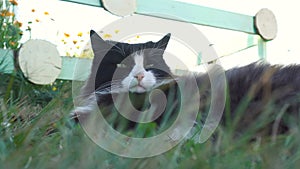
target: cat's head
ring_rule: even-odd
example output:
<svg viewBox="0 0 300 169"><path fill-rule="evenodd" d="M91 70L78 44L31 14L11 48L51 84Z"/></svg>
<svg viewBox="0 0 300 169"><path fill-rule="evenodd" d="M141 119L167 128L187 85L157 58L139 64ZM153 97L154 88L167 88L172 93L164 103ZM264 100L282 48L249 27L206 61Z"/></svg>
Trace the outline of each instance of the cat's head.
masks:
<svg viewBox="0 0 300 169"><path fill-rule="evenodd" d="M100 90L109 87L114 88L118 87L131 92L142 93L151 90L154 85L161 79L168 78L172 76L170 69L164 60L163 57L164 52L170 39L170 34L165 35L162 39L156 42L149 41L145 43L131 44L121 42L109 41L103 40L98 34L91 30L91 40L94 57L92 68L92 78L95 78L95 90Z"/></svg>

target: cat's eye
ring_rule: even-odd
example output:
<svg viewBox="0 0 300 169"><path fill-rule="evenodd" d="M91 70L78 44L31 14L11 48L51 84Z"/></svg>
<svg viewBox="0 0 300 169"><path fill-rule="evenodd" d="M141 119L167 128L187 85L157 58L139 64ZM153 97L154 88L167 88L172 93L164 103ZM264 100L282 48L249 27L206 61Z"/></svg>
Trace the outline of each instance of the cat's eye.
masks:
<svg viewBox="0 0 300 169"><path fill-rule="evenodd" d="M122 63L116 65L118 66L116 67L121 68L127 68L127 65Z"/></svg>

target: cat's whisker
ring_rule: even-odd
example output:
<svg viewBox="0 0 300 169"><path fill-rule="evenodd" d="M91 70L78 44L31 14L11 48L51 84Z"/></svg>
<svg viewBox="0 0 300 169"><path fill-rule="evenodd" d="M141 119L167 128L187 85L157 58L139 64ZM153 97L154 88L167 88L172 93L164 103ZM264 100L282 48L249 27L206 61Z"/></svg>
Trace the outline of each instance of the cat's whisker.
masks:
<svg viewBox="0 0 300 169"><path fill-rule="evenodd" d="M157 78L156 81L158 83L168 83L172 81L178 81L176 79L172 78Z"/></svg>
<svg viewBox="0 0 300 169"><path fill-rule="evenodd" d="M121 82L123 81L120 80L112 80L114 81L107 82L102 85L96 90L95 91L96 94L107 94L120 92L124 90L122 87L123 86Z"/></svg>
<svg viewBox="0 0 300 169"><path fill-rule="evenodd" d="M151 57L157 56L161 56L161 54L151 54Z"/></svg>
<svg viewBox="0 0 300 169"><path fill-rule="evenodd" d="M156 77L157 80L173 80L177 78L162 77Z"/></svg>
<svg viewBox="0 0 300 169"><path fill-rule="evenodd" d="M120 85L122 81L120 80L115 80L111 81L104 83L99 87L95 90L102 90L100 89L108 87L113 86L119 84Z"/></svg>

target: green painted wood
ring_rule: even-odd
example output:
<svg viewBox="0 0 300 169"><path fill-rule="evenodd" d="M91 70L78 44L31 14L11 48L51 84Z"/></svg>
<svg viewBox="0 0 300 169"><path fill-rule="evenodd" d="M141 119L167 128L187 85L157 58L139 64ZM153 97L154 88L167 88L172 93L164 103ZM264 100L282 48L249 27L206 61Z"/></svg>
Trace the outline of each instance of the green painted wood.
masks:
<svg viewBox="0 0 300 169"><path fill-rule="evenodd" d="M202 52L198 53L197 60L197 65L200 65L202 62L202 53L200 53Z"/></svg>
<svg viewBox="0 0 300 169"><path fill-rule="evenodd" d="M266 43L268 42L259 36L255 35L250 35L249 33L248 38L248 42L247 40L248 46L253 46L253 45L257 46L258 50L258 55L259 59L264 60L266 59L267 55L267 50ZM257 39L256 37L254 41L254 36L258 37Z"/></svg>
<svg viewBox="0 0 300 169"><path fill-rule="evenodd" d="M58 79L71 80L75 80L82 81L86 80L90 73L91 66L92 60L90 59L75 58L67 57L62 57L62 67L61 72L58 78Z"/></svg>
<svg viewBox="0 0 300 169"><path fill-rule="evenodd" d="M139 14L163 18L192 23L220 28L249 33L250 34L258 34L255 28L254 23L254 17L236 13L221 10L207 7L200 6L172 0L136 0L137 4L136 14ZM58 79L71 80L75 80L84 81L89 76L92 60L90 59L73 58L67 57L62 57L62 67L61 72ZM0 72L12 73L14 67L13 60L13 53L9 53L7 57L1 57L1 48L0 50ZM103 7L101 0L61 0L64 1L100 7ZM260 58L266 58L266 43L263 39L259 39L258 44L258 51ZM249 36L248 43L254 43L252 37ZM201 61L201 54L199 54L198 59L198 65Z"/></svg>
<svg viewBox="0 0 300 169"><path fill-rule="evenodd" d="M246 15L230 12L212 8L200 6L192 4L171 0L137 0L137 6L136 13L146 15L159 17L169 19L198 24L214 27L231 30L244 32L253 34L257 34L254 24L254 17Z"/></svg>
<svg viewBox="0 0 300 169"><path fill-rule="evenodd" d="M71 2L81 4L95 6L99 7L103 7L103 6L101 2L101 0L60 0L63 1Z"/></svg>
<svg viewBox="0 0 300 169"><path fill-rule="evenodd" d="M257 43L254 42L254 36L256 35L253 35L249 34L247 39L247 43L249 47L250 46Z"/></svg>
<svg viewBox="0 0 300 169"><path fill-rule="evenodd" d="M14 54L12 50L2 49L0 49L0 73L10 74L13 73L14 69L14 58L13 60Z"/></svg>
<svg viewBox="0 0 300 169"><path fill-rule="evenodd" d="M254 34L257 34L254 24L254 17L222 10L201 6L173 0L136 0L137 5L135 13L145 15L147 15L170 19L187 22L203 25L232 30ZM94 6L103 7L103 3L99 0L61 0L65 1Z"/></svg>
<svg viewBox="0 0 300 169"><path fill-rule="evenodd" d="M265 39L259 38L258 41L258 52L259 58L265 60L267 55L267 49L266 45L267 41L263 40Z"/></svg>

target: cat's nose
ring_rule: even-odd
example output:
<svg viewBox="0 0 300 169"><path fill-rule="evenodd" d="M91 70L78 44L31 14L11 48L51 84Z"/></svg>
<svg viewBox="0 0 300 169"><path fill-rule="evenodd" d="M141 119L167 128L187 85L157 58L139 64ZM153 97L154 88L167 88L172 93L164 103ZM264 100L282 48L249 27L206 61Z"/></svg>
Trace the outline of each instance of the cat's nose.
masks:
<svg viewBox="0 0 300 169"><path fill-rule="evenodd" d="M142 73L140 73L134 76L139 82L144 78L144 74Z"/></svg>

